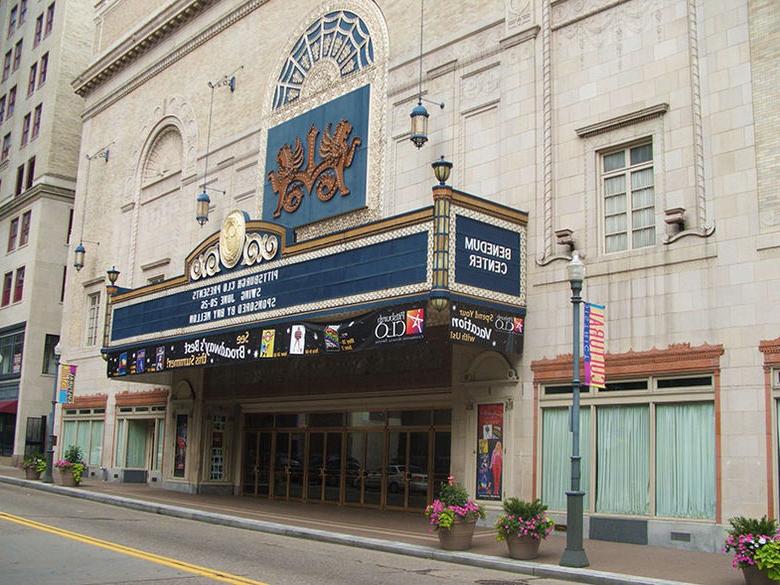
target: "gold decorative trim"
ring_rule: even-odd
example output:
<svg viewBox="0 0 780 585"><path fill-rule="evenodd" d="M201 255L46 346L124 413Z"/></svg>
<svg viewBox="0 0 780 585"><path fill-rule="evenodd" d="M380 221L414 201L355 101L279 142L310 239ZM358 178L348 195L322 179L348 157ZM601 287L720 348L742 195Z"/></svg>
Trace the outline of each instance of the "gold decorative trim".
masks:
<svg viewBox="0 0 780 585"><path fill-rule="evenodd" d="M528 213L524 211L514 209L459 191L453 189L453 202L461 207L484 213L503 220L526 226L528 221Z"/></svg>

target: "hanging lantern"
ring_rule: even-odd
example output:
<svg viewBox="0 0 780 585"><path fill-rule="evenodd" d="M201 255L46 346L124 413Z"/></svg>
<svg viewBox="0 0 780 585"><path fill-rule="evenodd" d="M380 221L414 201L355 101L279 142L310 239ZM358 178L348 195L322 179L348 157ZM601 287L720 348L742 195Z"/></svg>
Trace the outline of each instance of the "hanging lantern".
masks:
<svg viewBox="0 0 780 585"><path fill-rule="evenodd" d="M206 191L204 190L196 197L196 219L202 227L208 221L210 199Z"/></svg>
<svg viewBox="0 0 780 585"><path fill-rule="evenodd" d="M75 249L74 267L78 272L84 267L84 263L85 249L83 245L83 242L79 242L79 243Z"/></svg>
<svg viewBox="0 0 780 585"><path fill-rule="evenodd" d="M413 109L410 115L411 121L411 135L410 139L419 150L428 140L428 122L429 114L426 108L423 106L421 101L418 101L418 105Z"/></svg>

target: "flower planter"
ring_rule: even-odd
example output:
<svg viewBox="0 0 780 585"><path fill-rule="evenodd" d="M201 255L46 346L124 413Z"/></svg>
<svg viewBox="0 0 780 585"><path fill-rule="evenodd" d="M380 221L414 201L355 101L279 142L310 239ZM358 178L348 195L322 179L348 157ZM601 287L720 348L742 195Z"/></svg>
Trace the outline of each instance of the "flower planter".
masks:
<svg viewBox="0 0 780 585"><path fill-rule="evenodd" d="M766 573L754 566L746 566L741 568L743 573L746 585L780 585L780 581L770 579Z"/></svg>
<svg viewBox="0 0 780 585"><path fill-rule="evenodd" d="M71 471L72 470L60 470L60 484L64 486L71 487L75 487L78 485L75 480Z"/></svg>
<svg viewBox="0 0 780 585"><path fill-rule="evenodd" d="M514 559L521 560L530 560L538 557L541 539L526 535L508 535L506 541L508 546L509 556Z"/></svg>
<svg viewBox="0 0 780 585"><path fill-rule="evenodd" d="M40 478L41 472L40 472L33 468L26 468L25 471L25 475L27 480L39 480Z"/></svg>
<svg viewBox="0 0 780 585"><path fill-rule="evenodd" d="M470 549L476 524L476 519L467 521L460 517L456 517L452 527L450 529L438 528L438 534L441 547L445 550L460 551Z"/></svg>

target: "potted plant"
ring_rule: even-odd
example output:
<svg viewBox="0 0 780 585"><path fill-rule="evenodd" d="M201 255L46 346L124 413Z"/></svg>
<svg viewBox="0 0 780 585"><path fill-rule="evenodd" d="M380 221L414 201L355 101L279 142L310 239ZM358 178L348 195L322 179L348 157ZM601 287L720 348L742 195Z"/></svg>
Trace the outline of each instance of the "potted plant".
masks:
<svg viewBox="0 0 780 585"><path fill-rule="evenodd" d="M742 516L729 519L731 528L727 530L724 552L734 552L734 557L732 562L733 568L741 568L747 585L767 585L780 584L780 536L776 519L769 519L765 516L760 519L741 517Z"/></svg>
<svg viewBox="0 0 780 585"><path fill-rule="evenodd" d="M456 482L453 476L449 476L447 483L442 485L439 496L425 510L425 514L431 525L438 533L441 547L446 550L466 550L470 548L477 519L485 519L484 507L468 497L468 493L465 488Z"/></svg>
<svg viewBox="0 0 780 585"><path fill-rule="evenodd" d="M81 448L76 445L71 445L66 450L62 458L55 463L55 467L60 470L61 485L74 487L80 484L83 473L85 469L85 465L83 461L83 456Z"/></svg>
<svg viewBox="0 0 780 585"><path fill-rule="evenodd" d="M510 557L514 559L529 560L537 557L540 544L553 530L554 523L546 514L547 507L539 499L529 502L513 497L506 499L503 504L504 513L496 520L497 540L507 542Z"/></svg>
<svg viewBox="0 0 780 585"><path fill-rule="evenodd" d="M25 470L27 480L39 480L42 472L46 469L47 465L45 459L38 453L34 453L24 457L21 467Z"/></svg>

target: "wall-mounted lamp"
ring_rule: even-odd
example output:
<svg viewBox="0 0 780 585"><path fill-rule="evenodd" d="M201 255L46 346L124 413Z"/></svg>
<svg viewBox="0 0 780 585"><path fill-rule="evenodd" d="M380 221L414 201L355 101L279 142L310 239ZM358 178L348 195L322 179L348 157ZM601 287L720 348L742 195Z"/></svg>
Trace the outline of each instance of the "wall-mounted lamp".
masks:
<svg viewBox="0 0 780 585"><path fill-rule="evenodd" d="M84 266L86 250L83 243L86 242L94 244L99 247L100 243L98 242L85 239L80 239L79 243L74 250L74 261L73 265L77 272L81 270Z"/></svg>
<svg viewBox="0 0 780 585"><path fill-rule="evenodd" d="M84 200L82 210L82 219L80 227L81 236L78 244L74 250L74 261L73 265L78 272L84 267L84 262L86 250L83 244L85 241L99 245L99 243L90 241L83 238L85 217L86 213L87 201L89 193L89 180L91 165L91 161L96 158L101 158L107 163L109 159L110 147L115 142L114 141L102 147L92 154L87 154L86 157L88 161L85 181L84 196Z"/></svg>
<svg viewBox="0 0 780 585"><path fill-rule="evenodd" d="M418 96L418 103L413 109L410 115L411 121L411 134L410 139L419 150L428 140L428 122L429 114L422 102L425 101L429 103L437 105L442 109L446 105L442 102L436 102L422 98L422 70L423 48L423 0L421 0L420 19L420 44L419 67Z"/></svg>
<svg viewBox="0 0 780 585"><path fill-rule="evenodd" d="M209 190L217 192L224 195L226 191L207 186L208 176L208 158L210 146L210 139L212 124L212 119L214 96L215 89L223 87L229 88L230 92L234 93L236 86L236 79L235 75L239 70L243 69L243 64L232 73L225 75L219 80L215 82L209 81L208 85L211 91L209 110L207 140L206 150L204 164L204 175L202 189L196 198L196 220L202 228L208 221L210 203Z"/></svg>

